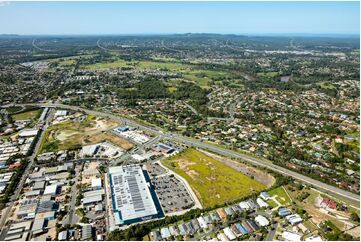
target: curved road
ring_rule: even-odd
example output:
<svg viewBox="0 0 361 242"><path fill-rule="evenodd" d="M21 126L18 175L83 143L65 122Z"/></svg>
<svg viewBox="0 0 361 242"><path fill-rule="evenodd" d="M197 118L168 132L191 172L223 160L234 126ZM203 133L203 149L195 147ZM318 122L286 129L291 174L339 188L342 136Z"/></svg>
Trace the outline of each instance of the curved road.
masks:
<svg viewBox="0 0 361 242"><path fill-rule="evenodd" d="M37 39L33 39L32 44L33 47L41 51L52 52L56 50L54 50L44 49L39 47L35 44L36 40Z"/></svg>
<svg viewBox="0 0 361 242"><path fill-rule="evenodd" d="M146 126L128 118L122 117L107 113L90 110L74 106L59 104L30 103L26 104L9 104L2 107L30 105L45 107L49 107L73 110L74 111L81 111L85 113L108 118L124 122L143 130L161 136L166 139L173 140L191 146L208 150L221 155L229 157L241 159L257 166L263 167L286 176L289 176L293 178L325 192L343 197L358 203L360 202L360 195L349 192L306 176L277 165L267 162L255 157L230 150L187 137L182 136L178 134L170 132L164 132L159 129L154 129L156 128Z"/></svg>

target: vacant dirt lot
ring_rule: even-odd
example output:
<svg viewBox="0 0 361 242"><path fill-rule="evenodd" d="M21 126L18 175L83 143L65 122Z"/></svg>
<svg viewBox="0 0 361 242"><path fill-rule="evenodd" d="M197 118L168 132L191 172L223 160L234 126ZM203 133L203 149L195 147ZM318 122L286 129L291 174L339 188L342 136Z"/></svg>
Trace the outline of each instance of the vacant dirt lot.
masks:
<svg viewBox="0 0 361 242"><path fill-rule="evenodd" d="M133 145L120 137L118 138L114 137L107 131L121 124L117 122L109 119L99 118L100 117L87 116L85 120L79 121L70 120L60 123L51 126L47 129L45 138L42 144L41 152L46 152L79 148L84 145L92 144L101 142L107 140L119 146L124 149L130 149Z"/></svg>
<svg viewBox="0 0 361 242"><path fill-rule="evenodd" d="M108 141L126 150L129 150L134 147L134 145L125 139L119 136L115 135L110 132L101 132L103 133L98 133L94 135L90 136L86 136L84 140L86 142L84 143L93 144L99 143L104 141Z"/></svg>
<svg viewBox="0 0 361 242"><path fill-rule="evenodd" d="M238 171L239 171L248 176L251 177L257 181L268 187L270 187L274 184L275 180L276 179L272 176L268 174L253 167L248 166L240 162L239 162L216 155L202 150L202 152L215 159L229 166Z"/></svg>

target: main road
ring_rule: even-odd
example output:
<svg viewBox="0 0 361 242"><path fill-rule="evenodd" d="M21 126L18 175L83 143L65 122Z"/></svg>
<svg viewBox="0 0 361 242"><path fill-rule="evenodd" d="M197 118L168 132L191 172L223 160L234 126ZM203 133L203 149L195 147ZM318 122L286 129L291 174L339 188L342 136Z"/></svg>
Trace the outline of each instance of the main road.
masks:
<svg viewBox="0 0 361 242"><path fill-rule="evenodd" d="M322 191L330 194L339 196L358 203L360 202L360 195L352 193L314 179L290 170L288 169L249 155L240 153L221 147L207 143L171 132L166 132L154 127L150 127L128 118L114 115L114 114L85 109L80 107L55 103L51 104L41 103L29 103L27 104L10 104L2 107L31 105L35 106L55 108L66 109L76 111L80 111L85 113L103 117L112 119L123 122L130 125L170 140L176 141L191 146L208 150L215 153L225 156L240 159L260 167L263 167L286 176L289 176Z"/></svg>

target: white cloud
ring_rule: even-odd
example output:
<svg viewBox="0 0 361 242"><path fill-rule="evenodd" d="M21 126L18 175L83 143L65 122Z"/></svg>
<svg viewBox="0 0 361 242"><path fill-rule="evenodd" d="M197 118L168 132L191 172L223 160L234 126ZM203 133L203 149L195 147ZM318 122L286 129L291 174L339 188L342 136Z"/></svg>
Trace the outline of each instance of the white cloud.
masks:
<svg viewBox="0 0 361 242"><path fill-rule="evenodd" d="M0 1L0 7L10 6L8 5L10 5L10 1Z"/></svg>

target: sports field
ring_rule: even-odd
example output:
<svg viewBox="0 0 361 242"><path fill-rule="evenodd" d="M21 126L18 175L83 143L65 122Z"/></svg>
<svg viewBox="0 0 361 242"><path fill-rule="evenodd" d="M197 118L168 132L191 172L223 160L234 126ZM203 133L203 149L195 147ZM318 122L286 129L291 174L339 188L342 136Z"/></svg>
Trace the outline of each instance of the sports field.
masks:
<svg viewBox="0 0 361 242"><path fill-rule="evenodd" d="M258 182L215 159L195 149L189 149L181 153L165 160L162 163L170 169L177 173L187 180L203 206L206 207L210 207L230 202L260 191L266 188L266 186Z"/></svg>
<svg viewBox="0 0 361 242"><path fill-rule="evenodd" d="M80 148L81 146L91 144L102 142L106 140L111 142L115 144L124 149L129 149L134 146L126 140L118 136L113 135L108 132L108 130L115 126L120 125L116 122L111 120L90 116L87 116L87 118L80 122L70 120L57 124L50 126L46 131L44 140L42 142L41 147L39 153Z"/></svg>

